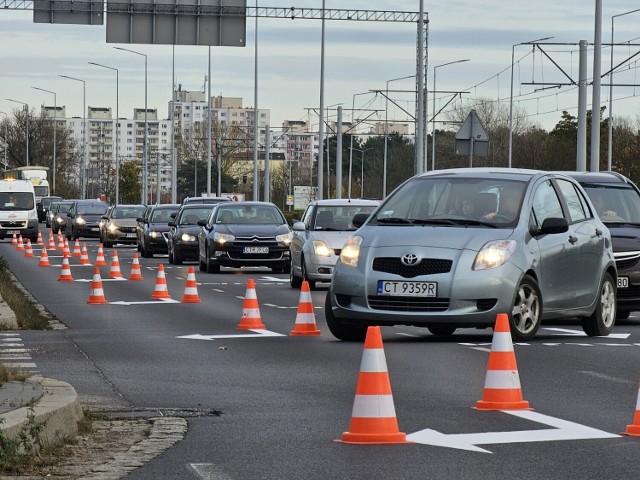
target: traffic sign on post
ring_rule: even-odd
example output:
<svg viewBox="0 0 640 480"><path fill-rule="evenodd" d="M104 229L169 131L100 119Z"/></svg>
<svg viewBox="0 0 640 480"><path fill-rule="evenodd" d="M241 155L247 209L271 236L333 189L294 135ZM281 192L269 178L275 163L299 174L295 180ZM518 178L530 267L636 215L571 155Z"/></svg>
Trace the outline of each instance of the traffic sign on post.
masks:
<svg viewBox="0 0 640 480"><path fill-rule="evenodd" d="M473 156L487 156L489 151L489 138L475 110L471 110L469 114L455 136L455 150L457 155L468 155L470 159L470 167L473 167Z"/></svg>

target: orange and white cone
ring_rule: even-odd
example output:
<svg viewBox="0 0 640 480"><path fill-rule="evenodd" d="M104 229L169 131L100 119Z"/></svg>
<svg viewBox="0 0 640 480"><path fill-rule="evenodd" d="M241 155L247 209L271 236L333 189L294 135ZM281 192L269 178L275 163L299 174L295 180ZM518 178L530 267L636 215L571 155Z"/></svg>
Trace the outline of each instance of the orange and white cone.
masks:
<svg viewBox="0 0 640 480"><path fill-rule="evenodd" d="M55 239L53 233L50 233L48 243L48 249L51 250L55 250L56 248Z"/></svg>
<svg viewBox="0 0 640 480"><path fill-rule="evenodd" d="M523 398L509 324L508 314L497 314L491 349L489 356L483 395L483 399L477 402L475 408L479 410L531 410L528 401L523 400Z"/></svg>
<svg viewBox="0 0 640 480"><path fill-rule="evenodd" d="M249 279L243 304L242 316L240 321L236 328L240 330L253 329L266 329L266 328L261 319L258 301L255 288L255 283L253 279Z"/></svg>
<svg viewBox="0 0 640 480"><path fill-rule="evenodd" d="M42 235L40 231L38 231L37 242L38 245L43 245L44 242L43 241Z"/></svg>
<svg viewBox="0 0 640 480"><path fill-rule="evenodd" d="M27 243L25 251L24 257L29 258L34 258L34 254L32 249L31 240L29 239L27 239Z"/></svg>
<svg viewBox="0 0 640 480"><path fill-rule="evenodd" d="M139 262L138 253L134 251L130 275L128 279L129 280L138 281L143 280L143 278Z"/></svg>
<svg viewBox="0 0 640 480"><path fill-rule="evenodd" d="M349 431L343 433L340 441L344 443L357 444L396 444L412 443L406 440L406 434L399 431L384 351L380 327L368 327L367 332L353 407Z"/></svg>
<svg viewBox="0 0 640 480"><path fill-rule="evenodd" d="M165 274L163 265L159 263L158 270L155 285L154 292L151 297L153 299L172 299L168 291L167 286Z"/></svg>
<svg viewBox="0 0 640 480"><path fill-rule="evenodd" d="M94 266L98 266L98 267L107 265L104 255L103 248L103 246L100 242L98 249L96 260L94 264Z"/></svg>
<svg viewBox="0 0 640 480"><path fill-rule="evenodd" d="M639 390L634 416L633 423L627 426L626 430L624 433L625 435L634 436L640 436L640 388Z"/></svg>
<svg viewBox="0 0 640 480"><path fill-rule="evenodd" d="M24 251L25 249L22 236L21 233L18 238L17 249L19 251Z"/></svg>
<svg viewBox="0 0 640 480"><path fill-rule="evenodd" d="M63 258L60 276L59 275L58 281L65 281L69 282L74 280L71 274L71 272L68 257L66 254L63 254Z"/></svg>
<svg viewBox="0 0 640 480"><path fill-rule="evenodd" d="M293 336L316 336L322 334L317 328L309 284L305 279L302 284L300 294L300 296L297 313L293 330L289 333Z"/></svg>
<svg viewBox="0 0 640 480"><path fill-rule="evenodd" d="M81 257L81 252L79 239L74 242L74 247L72 256L77 258Z"/></svg>
<svg viewBox="0 0 640 480"><path fill-rule="evenodd" d="M91 285L91 290L89 299L87 300L87 304L106 304L108 303L104 295L100 271L98 267L94 267L94 272Z"/></svg>
<svg viewBox="0 0 640 480"><path fill-rule="evenodd" d="M64 251L65 242L64 241L65 237L62 234L60 230L59 229L58 238L58 250L63 251Z"/></svg>
<svg viewBox="0 0 640 480"><path fill-rule="evenodd" d="M119 260L117 250L113 251L111 266L109 274L109 278L123 278L120 268Z"/></svg>
<svg viewBox="0 0 640 480"><path fill-rule="evenodd" d="M188 272L184 293L180 303L200 303L201 301L198 294L194 267L190 265Z"/></svg>
<svg viewBox="0 0 640 480"><path fill-rule="evenodd" d="M63 244L63 256L66 255L70 257L71 257L71 253L68 241L68 240L65 236Z"/></svg>
<svg viewBox="0 0 640 480"><path fill-rule="evenodd" d="M11 245L17 246L18 245L17 238L16 234L14 233L13 232L12 238Z"/></svg>
<svg viewBox="0 0 640 480"><path fill-rule="evenodd" d="M42 249L40 259L38 265L38 266L45 267L50 267L51 265L48 257L47 250L45 246L43 246Z"/></svg>
<svg viewBox="0 0 640 480"><path fill-rule="evenodd" d="M81 265L91 265L88 255L86 244L83 244L81 252L81 254L79 262Z"/></svg>

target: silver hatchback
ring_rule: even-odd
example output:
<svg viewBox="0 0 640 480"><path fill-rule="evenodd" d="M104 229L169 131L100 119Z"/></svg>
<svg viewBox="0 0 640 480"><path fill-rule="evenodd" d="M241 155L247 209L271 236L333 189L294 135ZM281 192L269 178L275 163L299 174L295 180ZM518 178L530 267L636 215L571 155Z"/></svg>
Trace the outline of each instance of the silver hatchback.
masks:
<svg viewBox="0 0 640 480"><path fill-rule="evenodd" d="M341 340L363 340L368 325L407 325L427 327L434 334L449 335L462 327L493 327L497 313L509 313L512 335L515 340L528 340L534 336L543 320L574 317L580 318L584 331L591 336L609 335L615 323L617 275L609 231L599 218L581 186L567 175L529 170L490 168L440 170L419 175L399 186L370 217L353 219L364 224L342 249L326 299L326 320L332 334Z"/></svg>

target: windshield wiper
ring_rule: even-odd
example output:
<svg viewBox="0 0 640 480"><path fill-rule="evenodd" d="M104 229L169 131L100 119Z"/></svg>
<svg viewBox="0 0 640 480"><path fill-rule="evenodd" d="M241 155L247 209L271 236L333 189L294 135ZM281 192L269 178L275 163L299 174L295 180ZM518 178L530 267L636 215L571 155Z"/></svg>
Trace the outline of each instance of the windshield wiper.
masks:
<svg viewBox="0 0 640 480"><path fill-rule="evenodd" d="M450 221L458 225L478 225L485 226L493 228L499 228L495 224L483 221L471 219L451 219Z"/></svg>
<svg viewBox="0 0 640 480"><path fill-rule="evenodd" d="M375 219L380 223L399 224L414 224L413 220L397 217L385 217L381 218L379 217Z"/></svg>

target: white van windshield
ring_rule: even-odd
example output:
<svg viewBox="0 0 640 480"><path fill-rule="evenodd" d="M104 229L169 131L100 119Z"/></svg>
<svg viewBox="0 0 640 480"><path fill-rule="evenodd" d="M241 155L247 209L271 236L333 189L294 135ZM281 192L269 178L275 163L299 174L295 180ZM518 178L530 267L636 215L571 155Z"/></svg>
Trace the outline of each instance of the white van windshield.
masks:
<svg viewBox="0 0 640 480"><path fill-rule="evenodd" d="M0 210L4 211L13 210L17 210L34 209L34 195L30 192L0 192Z"/></svg>

